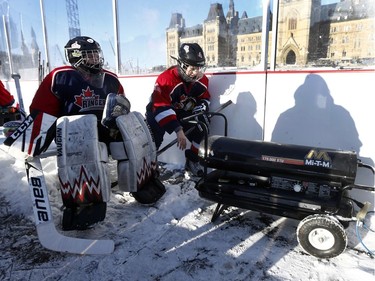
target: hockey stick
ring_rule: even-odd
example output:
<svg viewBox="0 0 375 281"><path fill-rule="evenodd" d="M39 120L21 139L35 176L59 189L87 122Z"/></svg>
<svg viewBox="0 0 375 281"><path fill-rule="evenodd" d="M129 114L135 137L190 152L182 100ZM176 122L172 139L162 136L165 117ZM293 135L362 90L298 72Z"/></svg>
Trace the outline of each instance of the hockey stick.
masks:
<svg viewBox="0 0 375 281"><path fill-rule="evenodd" d="M42 158L56 155L56 151L47 151L39 156L33 157L27 157L25 161L26 174L27 174L30 192L32 198L35 221L38 237L42 245L49 250L79 254L108 254L114 251L114 242L111 240L99 240L75 238L62 235L57 230L54 223L50 205L48 198L48 193L40 160ZM18 159L25 159L25 153L17 153L18 149L9 152L10 147L19 137L24 136L24 133L34 120L33 116L29 115L24 121L20 127L0 145L0 149L9 155ZM25 140L21 139L21 147L24 147ZM54 123L53 118L47 122Z"/></svg>
<svg viewBox="0 0 375 281"><path fill-rule="evenodd" d="M110 240L103 240L85 239L65 236L58 232L55 226L48 196L47 188L42 168L41 162L39 157L34 157L25 160L25 164L29 185L30 193L32 198L34 215L38 238L43 247L53 251L64 252L76 254L111 254L114 250L114 241Z"/></svg>
<svg viewBox="0 0 375 281"><path fill-rule="evenodd" d="M158 151L157 150L157 154L158 156L177 143L177 138L176 138L168 144ZM212 112L216 113L221 111L228 106L233 103L231 100L229 100L223 104L215 110ZM196 127L190 127L185 133L185 135L187 135L191 133L194 129ZM204 113L202 114L207 114L210 118L210 112L206 112L208 113Z"/></svg>
<svg viewBox="0 0 375 281"><path fill-rule="evenodd" d="M21 75L17 73L13 73L15 74L12 74L12 78L14 79L16 87L17 94L19 106L20 106L20 112L23 118L21 119L24 120L26 116L26 114L24 106L22 94L20 84L20 80L19 82Z"/></svg>

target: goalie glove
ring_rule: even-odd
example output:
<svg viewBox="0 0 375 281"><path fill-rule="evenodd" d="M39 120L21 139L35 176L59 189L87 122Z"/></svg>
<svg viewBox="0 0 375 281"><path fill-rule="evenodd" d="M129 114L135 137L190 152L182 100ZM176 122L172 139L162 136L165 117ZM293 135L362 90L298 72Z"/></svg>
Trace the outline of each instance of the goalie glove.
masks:
<svg viewBox="0 0 375 281"><path fill-rule="evenodd" d="M129 100L123 95L116 95L115 100L116 98L116 104L113 109L112 114L113 117L117 117L121 115L125 115L129 113L130 112L130 108L131 106Z"/></svg>
<svg viewBox="0 0 375 281"><path fill-rule="evenodd" d="M114 93L110 93L107 97L105 107L104 109L102 121L101 120L102 125L110 129L117 129L116 120L117 117L119 116L128 114L130 112L130 108L131 106L129 100L123 95L119 95Z"/></svg>

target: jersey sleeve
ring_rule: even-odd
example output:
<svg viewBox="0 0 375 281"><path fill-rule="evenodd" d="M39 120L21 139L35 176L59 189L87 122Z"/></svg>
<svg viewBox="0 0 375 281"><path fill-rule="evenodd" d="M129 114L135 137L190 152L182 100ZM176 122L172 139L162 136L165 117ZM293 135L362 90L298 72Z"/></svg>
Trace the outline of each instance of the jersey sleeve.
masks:
<svg viewBox="0 0 375 281"><path fill-rule="evenodd" d="M211 96L208 90L209 83L209 79L205 75L196 83L200 83L203 87L204 90L202 92L198 97L200 99L206 100L209 104L211 97Z"/></svg>
<svg viewBox="0 0 375 281"><path fill-rule="evenodd" d="M15 101L13 96L11 94L5 87L1 81L0 82L0 106L7 107L7 106L11 106L14 102Z"/></svg>
<svg viewBox="0 0 375 281"><path fill-rule="evenodd" d="M108 70L103 70L105 74L110 76L111 81L113 81L114 85L116 85L117 88L115 92L116 94L123 95L125 96L125 92L123 87L118 77L118 75Z"/></svg>
<svg viewBox="0 0 375 281"><path fill-rule="evenodd" d="M163 76L159 76L155 84L154 89L152 96L153 106L153 111L155 118L159 125L163 128L170 134L182 126L177 119L176 113L172 105L171 101L170 94L173 90L173 83L170 83L171 77L163 77L166 75L161 75Z"/></svg>
<svg viewBox="0 0 375 281"><path fill-rule="evenodd" d="M118 94L123 95L125 96L125 92L123 87L120 81L118 80L119 81L119 85Z"/></svg>
<svg viewBox="0 0 375 281"><path fill-rule="evenodd" d="M36 110L39 111L44 112L56 117L59 117L61 111L59 98L54 94L52 90L53 84L53 80L56 73L52 71L45 77L37 90L33 99L30 106L30 113Z"/></svg>

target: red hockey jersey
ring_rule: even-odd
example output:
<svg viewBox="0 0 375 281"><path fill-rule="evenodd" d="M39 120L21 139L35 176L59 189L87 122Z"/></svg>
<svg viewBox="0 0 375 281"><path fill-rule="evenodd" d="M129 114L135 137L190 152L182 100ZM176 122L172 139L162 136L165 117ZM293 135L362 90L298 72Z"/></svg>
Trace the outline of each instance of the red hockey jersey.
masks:
<svg viewBox="0 0 375 281"><path fill-rule="evenodd" d="M53 70L44 78L35 95L30 106L30 112L36 110L47 113L56 117L84 114L95 114L101 121L107 95L111 93L124 94L124 90L115 73L104 71L103 81L101 87L96 87L85 80L79 72L75 68L68 66L63 66Z"/></svg>
<svg viewBox="0 0 375 281"><path fill-rule="evenodd" d="M120 94L124 94L124 90L116 74L109 71L103 70L103 74L100 86L95 86L94 83L90 83L84 79L82 75L74 68L70 66L63 66L53 70L44 78L35 95L30 106L30 113L37 112L46 113L56 117L89 114L97 115L98 125L99 140L106 143L111 141L109 129L103 126L100 121L101 121L107 97L110 93Z"/></svg>
<svg viewBox="0 0 375 281"><path fill-rule="evenodd" d="M13 95L10 94L10 93L5 87L1 81L0 82L0 106L5 107L13 105L14 101L15 101Z"/></svg>
<svg viewBox="0 0 375 281"><path fill-rule="evenodd" d="M209 102L210 98L210 94L208 91L208 86L209 82L208 78L204 75L197 81L193 83L185 83L179 75L178 72L177 66L168 69L158 76L154 88L151 99L152 109L156 120L159 124L162 127L169 133L175 131L180 125L175 112L186 110L186 106L190 99L194 99L195 102L199 102L199 100L205 100Z"/></svg>

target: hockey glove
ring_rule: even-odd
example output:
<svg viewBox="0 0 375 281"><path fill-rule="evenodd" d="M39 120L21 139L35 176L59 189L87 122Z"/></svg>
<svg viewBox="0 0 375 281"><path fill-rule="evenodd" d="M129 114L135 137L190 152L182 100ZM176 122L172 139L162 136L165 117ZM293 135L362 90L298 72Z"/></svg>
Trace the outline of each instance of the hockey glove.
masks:
<svg viewBox="0 0 375 281"><path fill-rule="evenodd" d="M196 100L194 98L190 98L190 96L184 103L183 109L186 111L191 111L195 108L196 104Z"/></svg>
<svg viewBox="0 0 375 281"><path fill-rule="evenodd" d="M200 100L200 102L199 100L194 108L193 107L192 113L195 114L199 114L199 115L195 117L196 121L202 122L206 124L207 128L209 126L210 120L206 113L209 109L209 102L206 100ZM201 129L199 125L198 127L202 132L202 127Z"/></svg>
<svg viewBox="0 0 375 281"><path fill-rule="evenodd" d="M17 120L15 121L9 121L3 124L3 133L5 137L8 137L16 131L18 127L22 124L22 121Z"/></svg>

